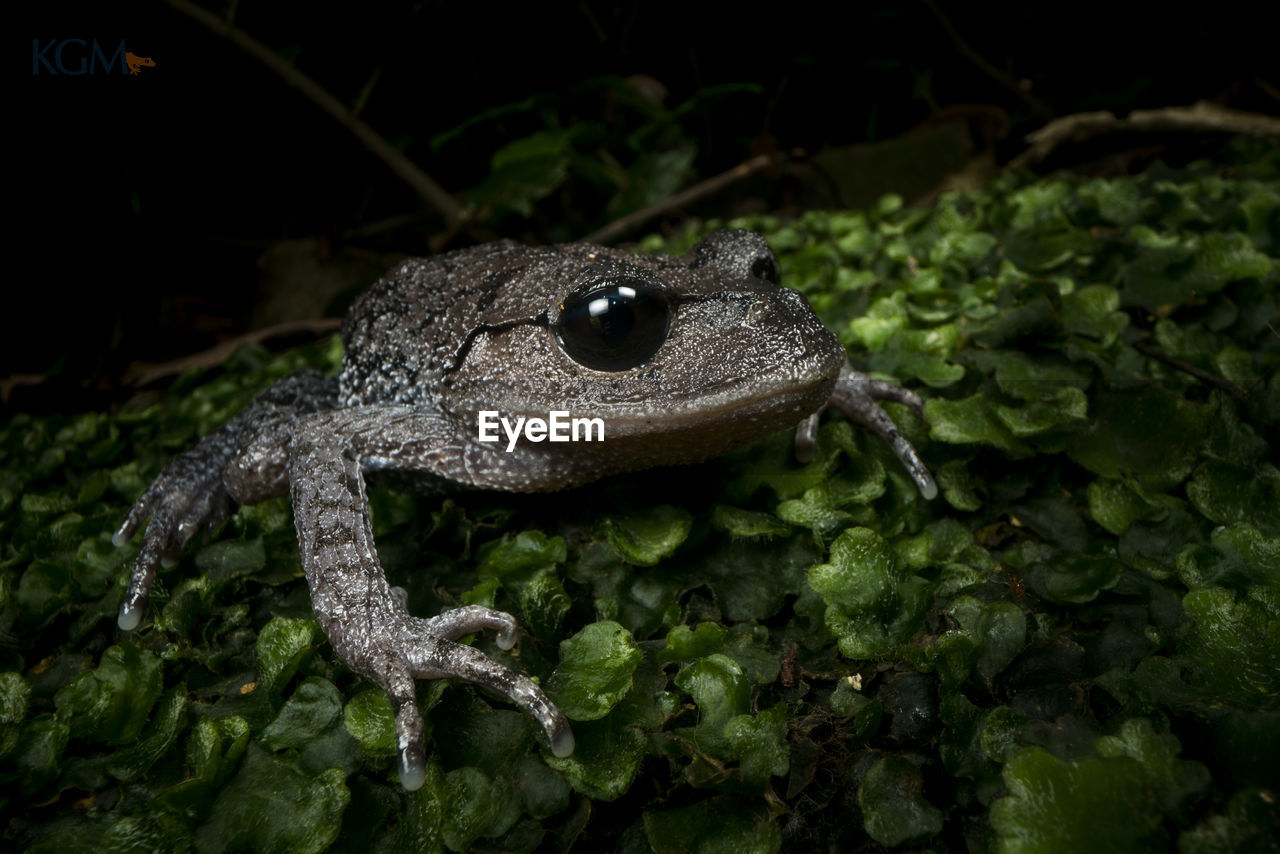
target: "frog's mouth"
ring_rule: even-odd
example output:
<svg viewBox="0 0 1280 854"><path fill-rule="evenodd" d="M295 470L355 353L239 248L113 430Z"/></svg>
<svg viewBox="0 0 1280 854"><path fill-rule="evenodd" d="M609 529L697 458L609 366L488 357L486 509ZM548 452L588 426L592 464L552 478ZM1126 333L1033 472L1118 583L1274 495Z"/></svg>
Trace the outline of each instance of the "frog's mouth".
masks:
<svg viewBox="0 0 1280 854"><path fill-rule="evenodd" d="M748 440L791 426L826 403L834 387L839 369L829 375L817 375L800 382L790 379L763 384L755 380L745 389L739 384L727 384L717 389L705 389L685 399L632 407L623 407L594 413L606 423L606 435L612 438L671 436L704 431L729 437L738 434L748 434Z"/></svg>

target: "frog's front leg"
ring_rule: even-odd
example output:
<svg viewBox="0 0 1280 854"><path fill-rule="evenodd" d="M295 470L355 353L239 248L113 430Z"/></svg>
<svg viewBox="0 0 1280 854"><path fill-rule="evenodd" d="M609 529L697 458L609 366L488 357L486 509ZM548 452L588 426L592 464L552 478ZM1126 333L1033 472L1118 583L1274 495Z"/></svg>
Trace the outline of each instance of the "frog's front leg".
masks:
<svg viewBox="0 0 1280 854"><path fill-rule="evenodd" d="M197 531L216 528L236 504L253 504L284 493L287 489L287 455L292 423L307 413L337 405L337 380L324 378L318 371L306 370L277 381L223 427L201 440L196 446L178 455L133 505L112 539L118 547L128 541L143 522L147 523L130 582L119 611L118 624L125 631L135 629L141 621L158 563L174 561Z"/></svg>
<svg viewBox="0 0 1280 854"><path fill-rule="evenodd" d="M302 561L309 583L314 613L344 663L388 692L395 712L400 779L405 789L417 789L425 780L424 726L415 698L415 679L451 677L473 682L507 696L543 726L555 756L570 755L574 739L565 718L531 680L496 663L475 649L454 642L458 637L483 629L497 629L499 647L506 649L515 644L516 622L509 614L477 606L455 609L429 620L412 617L387 582L374 547L363 474L364 469L390 468L420 470L468 482L483 481L484 452L459 437L457 427L444 415L402 406L373 406L323 412L309 417L295 430L290 450L290 483Z"/></svg>
<svg viewBox="0 0 1280 854"><path fill-rule="evenodd" d="M915 482L921 494L928 500L937 496L938 488L930 472L914 448L880 406L878 401L887 400L903 403L923 415L923 401L914 392L871 377L855 370L846 363L843 367L827 404L800 424L796 430L795 444L797 456L803 461L811 457L820 415L829 406L837 408L853 421L871 429L887 443Z"/></svg>

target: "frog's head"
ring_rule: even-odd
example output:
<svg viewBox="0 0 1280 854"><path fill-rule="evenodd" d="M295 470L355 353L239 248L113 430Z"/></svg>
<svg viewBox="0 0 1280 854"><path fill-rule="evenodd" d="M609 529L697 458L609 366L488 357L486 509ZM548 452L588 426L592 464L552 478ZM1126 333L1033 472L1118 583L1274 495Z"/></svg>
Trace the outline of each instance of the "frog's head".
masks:
<svg viewBox="0 0 1280 854"><path fill-rule="evenodd" d="M503 286L505 315L489 312L445 383L449 407L464 418L483 408L513 416L542 417L557 409L573 416L603 419L606 438L602 448L574 447L571 452L620 457L619 469L628 454L644 454L645 463L695 461L795 424L825 403L847 355L834 335L823 327L802 294L779 285L779 263L762 236L738 229L711 234L683 257L631 255L611 248L573 244L542 250Z"/></svg>

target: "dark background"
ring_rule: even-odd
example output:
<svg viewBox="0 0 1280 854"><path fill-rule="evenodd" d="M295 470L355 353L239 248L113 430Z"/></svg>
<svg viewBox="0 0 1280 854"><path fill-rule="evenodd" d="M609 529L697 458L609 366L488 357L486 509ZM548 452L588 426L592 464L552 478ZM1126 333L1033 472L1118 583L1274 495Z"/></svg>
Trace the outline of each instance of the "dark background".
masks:
<svg viewBox="0 0 1280 854"><path fill-rule="evenodd" d="M737 4L647 3L488 4L429 2L241 2L234 24L288 59L343 103L363 103L360 116L452 193L465 194L486 182L494 151L541 130L579 125L594 128L568 178L525 214L486 209L471 228L453 231L345 129L257 61L164 2L47 4L21 12L8 69L18 83L12 234L0 376L9 409L78 411L109 406L135 393L138 363L157 363L197 352L268 322L257 309L281 292L305 290L309 270L340 268L349 292L369 283L396 253L422 253L500 235L533 242L573 240L625 213L628 205L592 176L591 168L627 169L637 133L648 133L639 148L692 145L697 154L677 184L686 187L762 153L803 149L811 155L896 140L948 117L966 122L972 150L1002 163L1025 148L1023 137L1054 115L1186 105L1202 99L1276 115L1275 30L1250 6L1216 3L1196 7L1193 15L1153 4L943 4L940 13L926 3L778 4L768 14ZM773 170L654 220L627 236L680 228L691 217L798 211L808 205L863 204L798 171ZM110 50L119 40L156 63L137 77L32 74L32 40L95 38ZM874 177L872 189L882 192L933 166L927 153ZM341 312L342 294L293 311L292 316ZM650 111L627 100L634 92L648 92ZM486 119L487 109L525 102ZM225 16L226 3L203 6Z"/></svg>

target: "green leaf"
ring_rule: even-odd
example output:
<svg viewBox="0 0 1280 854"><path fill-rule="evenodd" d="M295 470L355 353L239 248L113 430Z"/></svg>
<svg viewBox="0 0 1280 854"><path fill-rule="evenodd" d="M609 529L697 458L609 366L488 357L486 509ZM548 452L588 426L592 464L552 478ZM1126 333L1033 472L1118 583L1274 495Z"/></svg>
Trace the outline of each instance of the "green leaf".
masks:
<svg viewBox="0 0 1280 854"><path fill-rule="evenodd" d="M733 798L718 796L690 806L660 811L646 811L643 816L644 830L648 842L655 854L724 854L729 851L738 854L775 854L781 847L781 834L762 807L754 809Z"/></svg>
<svg viewBox="0 0 1280 854"><path fill-rule="evenodd" d="M22 722L26 717L31 690L29 683L18 672L9 671L0 673L0 724L16 724Z"/></svg>
<svg viewBox="0 0 1280 854"><path fill-rule="evenodd" d="M698 724L688 730L692 739L705 751L727 756L731 753L725 729L730 719L747 711L751 692L750 683L737 663L725 655L717 653L698 660L680 669L674 680L679 687L693 698L699 713Z"/></svg>
<svg viewBox="0 0 1280 854"><path fill-rule="evenodd" d="M777 507L778 518L793 525L810 528L816 534L825 537L848 525L854 518L849 514L837 508L831 488L826 483L806 491L801 499L794 499L780 502Z"/></svg>
<svg viewBox="0 0 1280 854"><path fill-rule="evenodd" d="M783 776L789 772L789 749L787 741L786 703L781 703L755 716L740 715L730 718L724 728L724 735L732 752L740 761L741 773L744 780L764 785L770 776Z"/></svg>
<svg viewBox="0 0 1280 854"><path fill-rule="evenodd" d="M898 583L905 575L897 567L894 553L879 535L867 528L855 528L846 531L832 544L829 563L814 566L809 573L809 583L825 600L849 613L857 613L882 609L893 602Z"/></svg>
<svg viewBox="0 0 1280 854"><path fill-rule="evenodd" d="M1247 236L1236 232L1206 234L1202 237L1187 234L1179 235L1175 244L1170 246L1144 248L1126 270L1122 295L1125 301L1153 311L1163 305L1176 305L1219 291L1232 281L1265 276L1273 269L1273 261L1255 248Z"/></svg>
<svg viewBox="0 0 1280 854"><path fill-rule="evenodd" d="M54 695L59 718L69 723L73 736L114 744L125 744L137 738L145 725L149 714L162 689L162 662L149 651L139 649L131 640L105 650L98 667L81 675Z"/></svg>
<svg viewBox="0 0 1280 854"><path fill-rule="evenodd" d="M1087 427L1078 434L1066 452L1071 458L1096 474L1113 479L1132 478L1150 493L1161 492L1176 486L1192 472L1198 449L1197 442L1206 422L1206 411L1162 389L1145 387L1131 392L1103 392L1097 396Z"/></svg>
<svg viewBox="0 0 1280 854"><path fill-rule="evenodd" d="M1205 791L1212 782L1208 769L1199 762L1179 760L1177 756L1182 748L1177 738L1171 735L1156 733L1150 721L1144 718L1134 718L1125 722L1117 735L1099 737L1094 744L1099 757L1108 758L1127 756L1143 765L1164 813L1173 813L1181 808L1190 800Z"/></svg>
<svg viewBox="0 0 1280 854"><path fill-rule="evenodd" d="M594 622L560 644L560 664L550 680L548 689L563 713L571 720L590 721L604 717L630 690L632 676L643 654L635 648L630 633L615 621Z"/></svg>
<svg viewBox="0 0 1280 854"><path fill-rule="evenodd" d="M1247 468L1213 460L1206 460L1196 468L1195 474L1186 489L1188 498L1198 511L1218 524L1244 524L1253 526L1269 537L1280 536L1280 472L1269 463Z"/></svg>
<svg viewBox="0 0 1280 854"><path fill-rule="evenodd" d="M25 728L12 755L13 767L19 774L29 791L40 791L57 777L61 770L62 757L71 735L68 725L49 716L42 716L30 722Z"/></svg>
<svg viewBox="0 0 1280 854"><path fill-rule="evenodd" d="M333 683L319 677L309 677L300 683L274 719L261 733L262 743L275 751L289 748L300 749L304 748L331 728L343 714L342 698Z"/></svg>
<svg viewBox="0 0 1280 854"><path fill-rule="evenodd" d="M911 840L923 840L934 836L942 830L943 814L923 797L923 779L918 767L895 755L878 760L867 773L858 789L858 802L863 814L863 825L869 835L884 846L896 846Z"/></svg>
<svg viewBox="0 0 1280 854"><path fill-rule="evenodd" d="M374 756L390 756L396 752L395 718L389 697L380 688L359 692L343 707L343 723L346 730L359 744L361 751Z"/></svg>
<svg viewBox="0 0 1280 854"><path fill-rule="evenodd" d="M721 651L727 634L724 628L713 622L702 622L695 628L683 625L674 627L667 633L665 649L657 655L660 662L697 659Z"/></svg>
<svg viewBox="0 0 1280 854"><path fill-rule="evenodd" d="M640 566L651 566L674 553L678 546L687 538L692 526L692 518L688 511L669 505L659 505L648 510L621 516L606 516L603 523L606 539L621 558L629 563Z"/></svg>
<svg viewBox="0 0 1280 854"><path fill-rule="evenodd" d="M998 706L990 711L983 724L979 737L979 744L984 755L994 762L1005 763L1023 746L1022 732L1028 721L1025 715L1008 706Z"/></svg>
<svg viewBox="0 0 1280 854"><path fill-rule="evenodd" d="M1137 521L1159 520L1167 516L1169 504L1162 501L1151 501L1134 490L1129 484L1111 479L1100 478L1089 485L1088 492L1090 514L1095 521L1113 534L1122 534Z"/></svg>
<svg viewBox="0 0 1280 854"><path fill-rule="evenodd" d="M478 768L495 779L503 776L512 762L528 753L535 740L533 727L529 718L518 710L496 709L476 700L470 706L452 707L453 714L446 716L437 713L435 741L442 762L446 767L468 765Z"/></svg>
<svg viewBox="0 0 1280 854"><path fill-rule="evenodd" d="M38 560L32 562L22 574L17 590L17 603L34 618L41 619L51 614L70 600L72 595L71 576L63 565L48 561Z"/></svg>
<svg viewBox="0 0 1280 854"><path fill-rule="evenodd" d="M936 468L934 472L935 478L943 497L949 505L958 510L971 512L979 509L982 505L982 499L978 488L980 483L972 474L964 460L951 460Z"/></svg>
<svg viewBox="0 0 1280 854"><path fill-rule="evenodd" d="M786 540L777 540L766 543L733 542L722 548L709 558L705 567L705 578L715 595L725 620L738 622L767 620L783 610L788 600L799 589L803 589L805 573L818 557L817 548L811 536L794 536Z"/></svg>
<svg viewBox="0 0 1280 854"><path fill-rule="evenodd" d="M772 514L746 510L725 505L717 505L713 510L712 523L714 527L725 532L734 537L752 538L778 536L785 536L791 529Z"/></svg>
<svg viewBox="0 0 1280 854"><path fill-rule="evenodd" d="M930 437L950 444L987 444L1007 452L1015 452L1018 446L1009 427L1001 420L987 399L979 396L972 396L959 401L931 398L925 403L925 420L930 424Z"/></svg>
<svg viewBox="0 0 1280 854"><path fill-rule="evenodd" d="M648 748L648 740L645 734L632 727L624 717L615 712L602 719L574 725L575 749L573 754L563 759L549 756L544 757L548 765L563 774L574 790L585 796L601 801L614 801L627 792L633 782Z"/></svg>
<svg viewBox="0 0 1280 854"><path fill-rule="evenodd" d="M266 568L266 554L262 537L257 537L247 541L231 540L213 543L200 550L195 556L196 565L214 581L221 581L240 576L252 576L260 574Z"/></svg>
<svg viewBox="0 0 1280 854"><path fill-rule="evenodd" d="M294 760L275 756L252 743L236 776L219 794L206 821L197 829L197 849L204 854L218 854L242 850L308 852L322 852L336 839L350 794L344 782L345 773L334 767L315 775L304 773Z"/></svg>
<svg viewBox="0 0 1280 854"><path fill-rule="evenodd" d="M203 719L197 720L191 731L186 748L186 761L192 769L196 779L212 785L220 785L230 774L249 743L250 727L247 721L237 716L228 716L217 720Z"/></svg>
<svg viewBox="0 0 1280 854"><path fill-rule="evenodd" d="M465 767L448 772L445 776L445 800L443 818L443 837L446 845L453 851L466 851L480 837L496 837L506 832L520 816L520 810L508 778L492 779L477 768Z"/></svg>
<svg viewBox="0 0 1280 854"><path fill-rule="evenodd" d="M1274 793L1263 789L1251 788L1234 793L1224 812L1208 816L1196 826L1180 835L1178 841L1178 854L1263 854L1274 849L1275 840L1280 837L1280 820L1274 808Z"/></svg>
<svg viewBox="0 0 1280 854"><path fill-rule="evenodd" d="M1127 226L1139 221L1145 209L1138 180L1122 177L1109 180L1096 180L1085 183L1078 187L1076 192L1083 203L1096 209L1101 219L1114 225Z"/></svg>
<svg viewBox="0 0 1280 854"><path fill-rule="evenodd" d="M953 600L949 610L952 617L975 642L981 651L976 661L976 667L980 676L990 684L994 677L1010 664L1025 644L1027 624L1025 615L1019 607L1009 602L983 603L971 597L963 596Z"/></svg>
<svg viewBox="0 0 1280 854"><path fill-rule="evenodd" d="M1118 291L1112 287L1100 284L1090 284L1062 296L1062 320L1064 328L1069 332L1092 339L1099 347L1106 348L1112 346L1129 324L1129 316L1118 310L1120 299Z"/></svg>
<svg viewBox="0 0 1280 854"><path fill-rule="evenodd" d="M998 836L998 850L1005 854L1036 854L1067 851L1117 852L1164 851L1169 843L1162 830L1160 809L1149 788L1141 764L1127 757L1104 759L1087 758L1072 762L1062 762L1040 747L1031 747L1020 752L1005 765L1003 776L1010 795L996 801L991 808L991 824Z"/></svg>
<svg viewBox="0 0 1280 854"><path fill-rule="evenodd" d="M514 141L499 149L492 157L490 173L482 183L471 190L468 196L472 204L492 206L501 211L510 211L525 217L533 215L533 203L547 196L563 183L568 175L570 142L570 130L548 130L538 132Z"/></svg>
<svg viewBox="0 0 1280 854"><path fill-rule="evenodd" d="M851 658L872 658L890 654L896 645L907 641L914 632L932 600L933 584L924 578L910 575L897 564L895 554L877 533L864 528L846 530L832 545L830 563L813 567L809 574L809 584L828 603L823 621L836 636L842 653Z"/></svg>
<svg viewBox="0 0 1280 854"><path fill-rule="evenodd" d="M304 659L313 650L314 636L319 625L313 620L276 617L264 626L258 637L255 647L260 684L260 688L270 691L280 691L292 677Z"/></svg>
<svg viewBox="0 0 1280 854"><path fill-rule="evenodd" d="M519 594L520 605L530 631L542 638L555 635L572 606L572 601L560 580L553 575L544 575L533 580L522 588Z"/></svg>
<svg viewBox="0 0 1280 854"><path fill-rule="evenodd" d="M1247 709L1273 708L1280 695L1280 620L1273 603L1271 608L1265 607L1261 598L1238 599L1229 591L1219 588L1205 588L1190 592L1183 599L1183 610L1195 627L1183 645L1185 660L1191 672L1190 684L1216 704L1227 703Z"/></svg>
<svg viewBox="0 0 1280 854"><path fill-rule="evenodd" d="M876 733L882 719L883 705L880 699L872 699L861 693L854 686L854 677L846 677L839 680L829 700L832 709L839 715L850 718L840 726L842 734L849 737L854 744L868 740Z"/></svg>
<svg viewBox="0 0 1280 854"><path fill-rule="evenodd" d="M1123 576L1124 566L1119 560L1109 557L1085 555L1064 555L1049 563L1038 566L1032 576L1047 597L1056 602L1081 604L1092 601L1104 591L1113 588Z"/></svg>
<svg viewBox="0 0 1280 854"><path fill-rule="evenodd" d="M513 538L503 540L490 551L479 568L478 574L481 579L498 578L505 583L530 581L566 561L566 545L562 537L548 537L539 530L521 532Z"/></svg>
<svg viewBox="0 0 1280 854"><path fill-rule="evenodd" d="M517 792L523 805L524 811L534 818L541 819L556 815L569 807L570 803L571 789L563 776L535 758L524 757L517 760L514 778Z"/></svg>

